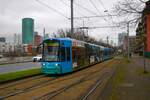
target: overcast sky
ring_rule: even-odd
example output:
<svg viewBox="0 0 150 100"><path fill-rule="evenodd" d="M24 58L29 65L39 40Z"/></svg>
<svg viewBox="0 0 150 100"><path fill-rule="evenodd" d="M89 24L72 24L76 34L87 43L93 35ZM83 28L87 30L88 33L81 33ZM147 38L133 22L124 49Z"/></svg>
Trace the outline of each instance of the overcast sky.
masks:
<svg viewBox="0 0 150 100"><path fill-rule="evenodd" d="M7 40L13 40L12 38L14 33L18 33L21 34L22 30L22 18L26 17L30 17L34 19L35 23L35 31L38 31L41 35L43 31L44 26L46 29L46 33L51 33L55 32L59 29L65 29L70 28L70 22L71 21L64 17L70 17L70 10L69 6L70 4L70 0L41 0L42 2L55 9L63 14L63 16L59 14L51 9L41 4L35 0L0 0L0 36L3 36L7 37ZM115 3L120 0L90 0L97 6L95 8L89 0L74 0L75 4L74 3L74 16L76 17L100 15L105 15L112 12L112 8ZM97 28L99 29L95 29L89 30L89 35L94 37L97 39L101 39L105 40L105 39L108 35L111 39L116 40L118 33L125 31L127 29L111 28ZM116 21L116 18L106 17L108 18L96 18L84 19L84 26L94 27L94 26L98 27L105 26L111 26L113 21ZM83 26L83 20L75 20L75 27L78 27ZM76 5L77 4L79 4L86 8L90 10L92 12L89 12L82 8ZM103 11L108 10L108 13ZM98 11L96 10L97 7Z"/></svg>

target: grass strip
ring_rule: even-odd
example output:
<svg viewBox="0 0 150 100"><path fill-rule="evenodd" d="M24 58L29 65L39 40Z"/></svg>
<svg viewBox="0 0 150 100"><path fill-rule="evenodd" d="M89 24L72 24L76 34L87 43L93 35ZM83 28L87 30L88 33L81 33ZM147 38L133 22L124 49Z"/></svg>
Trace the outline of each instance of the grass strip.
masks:
<svg viewBox="0 0 150 100"><path fill-rule="evenodd" d="M39 68L37 69L32 69L19 71L6 73L2 74L0 74L0 83L2 83L15 80L20 79L27 77L29 77L35 75L41 74L41 69Z"/></svg>
<svg viewBox="0 0 150 100"><path fill-rule="evenodd" d="M125 77L127 74L127 69L125 67L126 60L125 59L124 63L120 64L117 69L116 73L113 79L112 80L112 84L111 82L112 86L112 92L110 96L109 100L119 100L118 97L118 89L125 79Z"/></svg>

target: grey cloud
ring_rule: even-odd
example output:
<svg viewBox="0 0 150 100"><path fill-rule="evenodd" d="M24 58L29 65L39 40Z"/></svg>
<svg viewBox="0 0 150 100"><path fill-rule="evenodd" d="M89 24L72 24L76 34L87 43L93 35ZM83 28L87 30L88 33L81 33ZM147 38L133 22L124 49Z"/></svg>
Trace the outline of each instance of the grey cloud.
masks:
<svg viewBox="0 0 150 100"><path fill-rule="evenodd" d="M44 6L40 4L34 0L0 0L0 36L6 36L2 34L10 34L11 37L13 37L12 33L21 33L21 22L22 18L26 17L30 17L34 18L35 22L35 31L40 31L38 32L42 33L44 27L46 27L46 31L50 33L55 32L57 29L62 28L69 28L70 26L70 21L66 19L62 16ZM59 0L41 0L41 1L46 3L47 4L63 13L65 16L70 17L70 8L65 5ZM84 20L86 21L85 24L87 26L101 26L108 25L108 22L104 21L103 19L99 18L100 19L96 19ZM105 36L106 33L110 32L110 29L96 29L94 30L90 30L90 35L94 37L99 38ZM75 16L80 16L84 15L87 16L92 15L92 14L79 7L75 5L74 7L75 11ZM90 9L95 12L98 13L94 8L89 2L89 0L75 0L75 2L80 4L89 9ZM110 10L112 5L116 0L102 0L108 10ZM97 6L102 13L103 14L104 14L104 10L98 2L98 0L92 0L95 1ZM84 23L83 22L82 20L75 20L75 26L80 26ZM67 0L62 0L66 3L69 4L71 3ZM81 13L82 15L78 14Z"/></svg>

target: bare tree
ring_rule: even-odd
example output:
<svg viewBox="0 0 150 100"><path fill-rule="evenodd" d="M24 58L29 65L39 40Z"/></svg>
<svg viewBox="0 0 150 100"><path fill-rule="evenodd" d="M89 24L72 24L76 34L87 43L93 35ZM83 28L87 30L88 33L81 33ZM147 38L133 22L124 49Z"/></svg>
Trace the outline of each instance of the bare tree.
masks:
<svg viewBox="0 0 150 100"><path fill-rule="evenodd" d="M58 30L57 34L58 34L60 38L62 38L66 37L66 33L63 29L59 29L61 30Z"/></svg>
<svg viewBox="0 0 150 100"><path fill-rule="evenodd" d="M56 33L52 33L52 37L57 38L58 37Z"/></svg>
<svg viewBox="0 0 150 100"><path fill-rule="evenodd" d="M143 12L143 10L145 6L145 3L149 0L121 0L117 2L117 3L114 7L114 12L117 13L117 14L120 18L121 16L124 23L125 20L127 22L132 20L133 22L137 23L141 17L141 16Z"/></svg>
<svg viewBox="0 0 150 100"><path fill-rule="evenodd" d="M92 43L99 45L110 47L111 47L113 46L106 44L108 43L104 43L103 41L98 41L94 38L89 36L90 35L85 35L88 34L81 29L74 29L74 34L73 32L72 34L70 29L66 30L61 29L59 30L55 33L53 33L53 37L58 38L66 38L66 37L79 40L87 42Z"/></svg>

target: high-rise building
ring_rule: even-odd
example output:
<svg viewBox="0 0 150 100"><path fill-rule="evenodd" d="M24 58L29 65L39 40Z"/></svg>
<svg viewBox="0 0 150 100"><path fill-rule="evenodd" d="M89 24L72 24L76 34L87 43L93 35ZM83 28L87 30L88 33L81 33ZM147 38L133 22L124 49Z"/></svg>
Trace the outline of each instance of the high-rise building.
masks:
<svg viewBox="0 0 150 100"><path fill-rule="evenodd" d="M22 21L22 43L25 44L33 44L34 42L34 20L31 18L23 18Z"/></svg>
<svg viewBox="0 0 150 100"><path fill-rule="evenodd" d="M20 45L21 43L21 34L14 34L14 44L16 45Z"/></svg>
<svg viewBox="0 0 150 100"><path fill-rule="evenodd" d="M118 36L118 46L122 46L124 41L124 39L127 34L125 33L119 33Z"/></svg>

